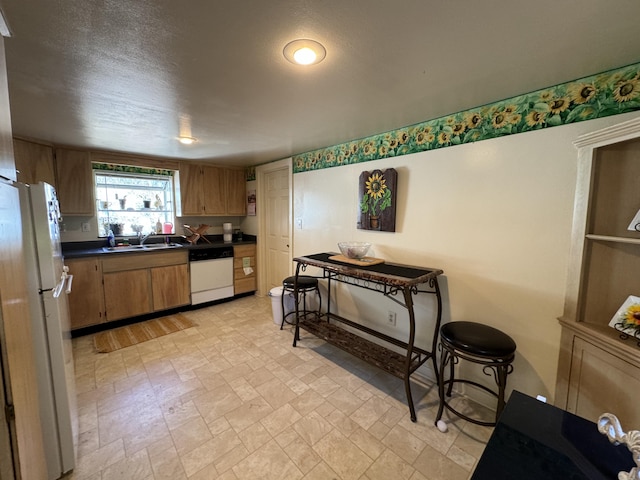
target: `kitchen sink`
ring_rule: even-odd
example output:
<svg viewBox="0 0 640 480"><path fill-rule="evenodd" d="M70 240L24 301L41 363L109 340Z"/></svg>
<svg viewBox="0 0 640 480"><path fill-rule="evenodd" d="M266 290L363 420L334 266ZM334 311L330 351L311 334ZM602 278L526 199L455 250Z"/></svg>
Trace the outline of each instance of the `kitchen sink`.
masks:
<svg viewBox="0 0 640 480"><path fill-rule="evenodd" d="M132 252L151 251L167 249L179 248L183 246L182 244L178 243L154 243L156 244L134 245L121 246L109 247L103 247L103 251L111 253L114 252Z"/></svg>

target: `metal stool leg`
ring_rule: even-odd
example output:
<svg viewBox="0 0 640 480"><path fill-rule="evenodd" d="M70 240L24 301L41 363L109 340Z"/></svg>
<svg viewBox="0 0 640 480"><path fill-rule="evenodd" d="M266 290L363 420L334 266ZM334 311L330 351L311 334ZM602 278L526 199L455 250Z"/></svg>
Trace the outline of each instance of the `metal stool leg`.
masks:
<svg viewBox="0 0 640 480"><path fill-rule="evenodd" d="M499 417L503 410L505 406L505 400L504 400L507 378L509 371L509 365L502 365L496 367L497 374L498 394L498 400L496 412L496 423Z"/></svg>
<svg viewBox="0 0 640 480"><path fill-rule="evenodd" d="M437 414L434 422L436 425L441 418L445 407L445 376L444 374L446 365L449 360L453 365L452 359L450 359L450 351L446 348L442 347L441 350L440 371L440 375L438 384L439 396L439 406Z"/></svg>
<svg viewBox="0 0 640 480"><path fill-rule="evenodd" d="M284 288L281 297L281 302L282 320L280 330L282 330L285 322L285 315L284 298L287 292Z"/></svg>

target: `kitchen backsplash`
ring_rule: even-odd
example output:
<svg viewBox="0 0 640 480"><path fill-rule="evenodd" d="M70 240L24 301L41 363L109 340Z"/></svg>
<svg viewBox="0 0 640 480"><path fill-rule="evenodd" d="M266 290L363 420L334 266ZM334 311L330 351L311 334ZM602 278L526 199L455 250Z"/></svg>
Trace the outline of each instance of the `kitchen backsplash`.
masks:
<svg viewBox="0 0 640 480"><path fill-rule="evenodd" d="M66 242L89 241L97 239L105 234L98 225L95 217L68 216L63 218L61 226L61 241ZM183 227L185 224L194 227L204 224L211 226L205 232L209 235L223 235L223 229L222 224L226 222L232 223L233 229L243 229L245 217L222 217L177 217L175 223L174 230L176 235L182 235L186 234ZM246 231L246 233L255 233Z"/></svg>

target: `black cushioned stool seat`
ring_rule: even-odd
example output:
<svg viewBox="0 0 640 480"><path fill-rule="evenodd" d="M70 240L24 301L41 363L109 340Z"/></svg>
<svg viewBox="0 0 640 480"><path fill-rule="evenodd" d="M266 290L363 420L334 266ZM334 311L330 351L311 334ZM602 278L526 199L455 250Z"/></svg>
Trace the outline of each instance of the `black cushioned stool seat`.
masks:
<svg viewBox="0 0 640 480"><path fill-rule="evenodd" d="M297 281L297 287L298 293L302 298L302 309L298 311L299 315L306 315L311 313L317 316L320 312L321 296L319 288L318 279L315 277L303 275L299 275ZM283 279L283 293L281 298L283 319L281 325L281 329L282 329L289 315L296 315L296 310L285 314L284 299L287 292L294 294L296 278L294 275ZM318 310L314 311L307 310L306 294L313 291L317 293L319 301Z"/></svg>
<svg viewBox="0 0 640 480"><path fill-rule="evenodd" d="M504 395L506 386L507 377L513 370L512 362L515 356L516 344L512 338L500 330L480 323L464 321L457 321L444 324L440 330L440 348L441 352L440 367L440 376L438 380L440 403L435 422L439 421L445 407L453 413L466 420L479 425L494 426L505 405ZM494 422L487 422L471 418L457 411L448 404L445 394L446 387L446 396L450 397L454 383L465 383L473 385L486 391L497 397L498 402ZM454 366L461 359L483 365L483 371L487 376L492 374L498 387L498 392L494 391L474 381L455 378ZM445 381L445 373L447 365L449 366L449 378Z"/></svg>

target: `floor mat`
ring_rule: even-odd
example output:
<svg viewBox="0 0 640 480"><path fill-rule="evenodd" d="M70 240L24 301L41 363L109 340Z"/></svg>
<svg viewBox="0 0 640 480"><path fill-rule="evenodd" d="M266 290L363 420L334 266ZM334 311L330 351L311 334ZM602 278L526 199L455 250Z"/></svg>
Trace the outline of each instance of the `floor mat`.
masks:
<svg viewBox="0 0 640 480"><path fill-rule="evenodd" d="M94 343L97 351L101 353L108 353L123 348L137 344L172 333L195 326L196 324L180 313L147 321L99 333L94 336Z"/></svg>

